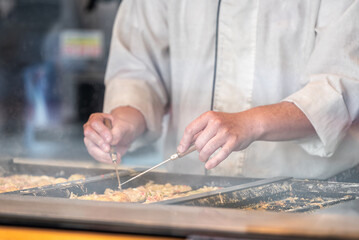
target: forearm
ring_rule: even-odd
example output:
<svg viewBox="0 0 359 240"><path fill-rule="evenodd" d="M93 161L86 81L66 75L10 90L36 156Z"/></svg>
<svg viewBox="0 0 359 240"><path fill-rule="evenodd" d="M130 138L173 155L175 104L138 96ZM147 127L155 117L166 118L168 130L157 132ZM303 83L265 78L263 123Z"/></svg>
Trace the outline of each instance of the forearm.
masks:
<svg viewBox="0 0 359 240"><path fill-rule="evenodd" d="M258 107L248 110L248 113L252 116L254 127L256 127L257 135L255 140L260 141L280 141L293 140L307 137L312 136L316 133L314 128L308 119L302 111L294 104L290 102L281 102L276 104L262 106Z"/></svg>

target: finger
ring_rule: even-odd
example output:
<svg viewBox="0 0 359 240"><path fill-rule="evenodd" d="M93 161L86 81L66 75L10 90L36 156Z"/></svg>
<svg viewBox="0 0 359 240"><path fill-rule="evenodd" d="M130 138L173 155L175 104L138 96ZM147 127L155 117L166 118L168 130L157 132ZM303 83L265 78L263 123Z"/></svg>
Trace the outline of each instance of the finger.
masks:
<svg viewBox="0 0 359 240"><path fill-rule="evenodd" d="M205 114L202 114L202 115L189 124L186 128L184 132L184 134L177 149L178 152L181 153L187 150L189 147L193 142L196 135L200 132L204 130L204 129L207 125L207 119L208 119Z"/></svg>
<svg viewBox="0 0 359 240"><path fill-rule="evenodd" d="M97 147L102 149L102 151L107 152L110 150L110 146L94 129L90 126L92 125L87 125L84 129L84 135L86 139L87 139L97 146Z"/></svg>
<svg viewBox="0 0 359 240"><path fill-rule="evenodd" d="M107 118L111 120L111 122L113 122L113 118L110 114L106 114L102 113L104 114L97 114L92 117L89 122L89 125L103 138L106 143L111 143L113 137L112 134L111 129L108 128L104 123L104 119Z"/></svg>
<svg viewBox="0 0 359 240"><path fill-rule="evenodd" d="M206 162L205 167L207 169L211 169L215 167L228 157L232 152L234 148L235 144L231 143L232 142L228 142L220 149L221 150L217 153L210 159Z"/></svg>
<svg viewBox="0 0 359 240"><path fill-rule="evenodd" d="M108 153L104 152L97 146L91 141L86 138L84 138L84 142L90 155L98 161L106 163L110 163L111 161L111 159Z"/></svg>
<svg viewBox="0 0 359 240"><path fill-rule="evenodd" d="M216 128L212 125L208 124L204 130L199 133L195 136L195 144L198 151L201 151L206 144L217 134L217 128Z"/></svg>
<svg viewBox="0 0 359 240"><path fill-rule="evenodd" d="M199 152L199 157L200 161L205 162L207 162L212 155L220 148L225 144L225 139L220 137L217 134L216 136L209 140L205 145Z"/></svg>

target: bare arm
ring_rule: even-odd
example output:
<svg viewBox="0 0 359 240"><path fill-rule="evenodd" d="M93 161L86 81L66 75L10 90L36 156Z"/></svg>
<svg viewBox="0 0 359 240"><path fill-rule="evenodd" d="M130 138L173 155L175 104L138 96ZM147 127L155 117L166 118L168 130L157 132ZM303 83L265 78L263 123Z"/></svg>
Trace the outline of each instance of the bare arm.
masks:
<svg viewBox="0 0 359 240"><path fill-rule="evenodd" d="M254 118L258 118L259 124L261 125L260 129L261 129L259 136L256 140L275 141L280 141L293 140L308 137L314 135L315 131L312 125L308 119L302 111L294 104L290 102L280 102L282 103L257 107L247 111L253 112Z"/></svg>
<svg viewBox="0 0 359 240"><path fill-rule="evenodd" d="M277 104L261 106L237 113L210 112L206 112L189 124L185 130L183 137L178 147L178 151L182 152L188 149L188 147L194 142L199 152L200 161L206 162L205 168L210 169L216 166L226 158L233 151L239 151L245 149L254 141L281 141L298 139L310 136L316 133L314 128L301 110L292 103L288 102L282 102ZM219 148L222 149L209 160L210 156Z"/></svg>

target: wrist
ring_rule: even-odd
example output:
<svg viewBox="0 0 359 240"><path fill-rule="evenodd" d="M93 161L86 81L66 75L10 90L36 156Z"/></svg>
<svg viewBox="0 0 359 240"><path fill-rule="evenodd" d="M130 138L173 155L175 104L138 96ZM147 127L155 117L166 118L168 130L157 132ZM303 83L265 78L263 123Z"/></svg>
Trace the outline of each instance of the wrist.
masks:
<svg viewBox="0 0 359 240"><path fill-rule="evenodd" d="M265 139L265 138L267 130L267 118L265 117L265 113L264 109L261 108L263 107L256 107L248 110L247 109L249 118L248 119L249 123L248 126L250 126L250 130L252 133L253 138L252 141L266 140Z"/></svg>
<svg viewBox="0 0 359 240"><path fill-rule="evenodd" d="M120 106L122 107L118 107L111 111L111 114L117 119L125 121L129 124L130 124L135 138L141 135L145 132L147 128L145 119L143 115L140 111L135 108L128 106Z"/></svg>
<svg viewBox="0 0 359 240"><path fill-rule="evenodd" d="M314 128L308 119L302 111L296 106L292 103L288 102L281 102L276 104L260 106L252 109L253 120L255 125L255 132L256 140L273 141L284 141L293 140L305 137L312 136L315 132Z"/></svg>

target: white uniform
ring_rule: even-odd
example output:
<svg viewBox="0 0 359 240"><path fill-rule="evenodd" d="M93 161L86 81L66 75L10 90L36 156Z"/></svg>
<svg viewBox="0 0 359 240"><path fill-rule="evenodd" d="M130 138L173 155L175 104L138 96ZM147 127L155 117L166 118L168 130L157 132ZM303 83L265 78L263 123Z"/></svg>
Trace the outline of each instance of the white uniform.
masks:
<svg viewBox="0 0 359 240"><path fill-rule="evenodd" d="M170 117L164 153L167 157L175 151L186 126L199 115L211 109L212 97L214 111L237 112L257 106L287 101L294 102L307 116L317 131L318 137L298 141L278 142L254 142L245 150L233 153L210 173L220 175L241 175L252 177L291 176L301 178L326 178L353 166L359 162L359 1L313 0L284 1L264 0L222 0L220 5L214 0L125 0L120 7L115 23L105 83L106 87L104 112L108 112L117 106L126 105L132 106L141 111L147 122L148 132L133 145L145 144L160 136L163 115L168 112ZM168 166L170 171L201 174L206 171L195 153ZM218 43L216 49L216 27L218 17Z"/></svg>

